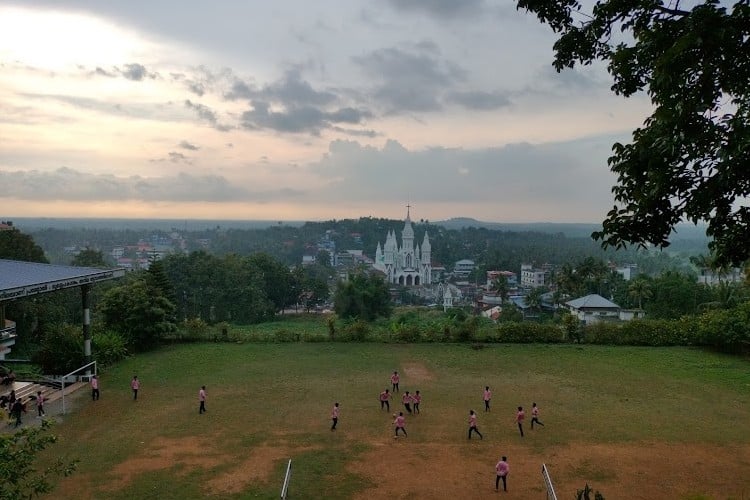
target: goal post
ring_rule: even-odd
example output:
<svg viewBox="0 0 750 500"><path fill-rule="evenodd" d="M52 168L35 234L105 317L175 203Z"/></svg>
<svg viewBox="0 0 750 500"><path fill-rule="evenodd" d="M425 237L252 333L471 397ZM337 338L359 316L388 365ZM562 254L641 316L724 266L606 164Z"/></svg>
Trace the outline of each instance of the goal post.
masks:
<svg viewBox="0 0 750 500"><path fill-rule="evenodd" d="M292 460L289 458L282 487L280 496L281 500L286 500L288 497L289 489L289 485L291 477L292 471Z"/></svg>
<svg viewBox="0 0 750 500"><path fill-rule="evenodd" d="M543 462L542 467L542 474L545 485L547 496L546 495L547 500L557 500L557 498L552 481L547 468Z"/></svg>
<svg viewBox="0 0 750 500"><path fill-rule="evenodd" d="M65 394L66 382L69 377L76 376L76 378L80 378L84 377L90 379L92 367L93 367L93 375L97 375L97 363L95 360L80 367L61 377L62 410L62 414L66 414ZM80 374L85 371L83 375Z"/></svg>

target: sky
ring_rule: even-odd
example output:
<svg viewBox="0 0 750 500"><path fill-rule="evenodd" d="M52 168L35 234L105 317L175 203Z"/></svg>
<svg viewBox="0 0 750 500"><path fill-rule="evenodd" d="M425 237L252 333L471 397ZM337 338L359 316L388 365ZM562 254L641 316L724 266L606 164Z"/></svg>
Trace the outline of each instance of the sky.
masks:
<svg viewBox="0 0 750 500"><path fill-rule="evenodd" d="M593 65L557 73L552 66L555 35L532 14L516 10L514 2L487 0L325 0L233 1L10 0L0 5L0 217L95 217L314 221L368 216L402 219L409 204L412 219L441 220L459 216L498 222L601 222L613 205L611 189L616 180L606 164L614 142L627 142L652 109L646 97L615 97L605 65Z"/></svg>

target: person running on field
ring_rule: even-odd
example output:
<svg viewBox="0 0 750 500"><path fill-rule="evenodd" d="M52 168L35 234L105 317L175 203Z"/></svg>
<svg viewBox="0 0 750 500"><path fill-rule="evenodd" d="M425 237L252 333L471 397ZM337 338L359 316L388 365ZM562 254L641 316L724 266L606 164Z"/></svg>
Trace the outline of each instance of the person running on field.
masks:
<svg viewBox="0 0 750 500"><path fill-rule="evenodd" d="M412 402L412 397L409 392L410 391L405 391L404 395L402 397L402 402L404 406L404 407L409 414L412 414L411 404Z"/></svg>
<svg viewBox="0 0 750 500"><path fill-rule="evenodd" d="M397 437L400 429L403 433L406 438L407 437L407 433L405 429L405 418L403 414L403 412L399 412L399 414L396 418L394 422L395 428L395 437Z"/></svg>
<svg viewBox="0 0 750 500"><path fill-rule="evenodd" d="M503 456L500 461L496 464L496 492L498 489L500 480L502 480L503 486L503 491L507 491L507 484L506 480L509 472L509 466L507 462L507 457Z"/></svg>
<svg viewBox="0 0 750 500"><path fill-rule="evenodd" d="M206 389L205 385L200 388L198 396L199 396L199 414L201 414L207 411L205 406L206 400Z"/></svg>
<svg viewBox="0 0 750 500"><path fill-rule="evenodd" d="M388 411L390 411L390 407L389 402L392 396L388 389L385 389L384 391L380 393L380 399L381 411L384 407Z"/></svg>
<svg viewBox="0 0 750 500"><path fill-rule="evenodd" d="M517 411L516 418L516 422L522 438L524 436L523 427L523 421L525 418L525 413L523 409L523 407L519 406Z"/></svg>
<svg viewBox="0 0 750 500"><path fill-rule="evenodd" d="M419 390L417 390L413 396L412 398L413 402L413 409L414 414L419 414L420 412L421 395Z"/></svg>
<svg viewBox="0 0 750 500"><path fill-rule="evenodd" d="M399 375L397 371L394 371L391 377L392 389L393 392L400 392L399 387L399 383L400 379Z"/></svg>
<svg viewBox="0 0 750 500"><path fill-rule="evenodd" d="M480 436L480 439L483 439L483 437L477 426L477 416L474 411L475 410L470 410L469 415L469 422L468 439L471 439L472 433L475 432Z"/></svg>
<svg viewBox="0 0 750 500"><path fill-rule="evenodd" d="M531 427L532 431L534 429L534 425L535 423L539 425L544 426L544 424L540 421L539 420L539 408L538 408L536 403L532 403L532 410Z"/></svg>
<svg viewBox="0 0 750 500"><path fill-rule="evenodd" d="M338 401L336 402L333 407L331 415L332 421L331 431L335 431L336 429L337 424L340 410Z"/></svg>
<svg viewBox="0 0 750 500"><path fill-rule="evenodd" d="M485 412L486 412L490 411L490 403L492 395L492 393L489 387L490 386L486 386L484 391L483 398L485 406Z"/></svg>

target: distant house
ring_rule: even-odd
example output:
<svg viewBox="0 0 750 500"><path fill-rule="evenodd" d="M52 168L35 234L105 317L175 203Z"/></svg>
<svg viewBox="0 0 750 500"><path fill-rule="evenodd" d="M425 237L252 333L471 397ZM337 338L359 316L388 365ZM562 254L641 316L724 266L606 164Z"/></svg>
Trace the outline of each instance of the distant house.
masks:
<svg viewBox="0 0 750 500"><path fill-rule="evenodd" d="M586 296L582 297L566 302L565 305L578 319L586 324L591 324L602 321L607 321L618 320L620 315L620 306L597 294L591 294Z"/></svg>
<svg viewBox="0 0 750 500"><path fill-rule="evenodd" d="M550 271L546 269L535 269L531 264L522 264L521 269L521 286L528 288L535 288L545 286L548 277L550 273Z"/></svg>
<svg viewBox="0 0 750 500"><path fill-rule="evenodd" d="M637 264L625 264L615 268L615 271L623 277L625 281L630 281L634 279L638 276L639 272Z"/></svg>
<svg viewBox="0 0 750 500"><path fill-rule="evenodd" d="M453 272L455 276L462 276L467 277L475 268L475 261L467 259L463 259L455 262Z"/></svg>
<svg viewBox="0 0 750 500"><path fill-rule="evenodd" d="M510 271L505 271L491 270L486 272L486 287L488 290L493 289L496 281L500 276L504 276L509 288L516 288L518 285L518 281L517 274Z"/></svg>

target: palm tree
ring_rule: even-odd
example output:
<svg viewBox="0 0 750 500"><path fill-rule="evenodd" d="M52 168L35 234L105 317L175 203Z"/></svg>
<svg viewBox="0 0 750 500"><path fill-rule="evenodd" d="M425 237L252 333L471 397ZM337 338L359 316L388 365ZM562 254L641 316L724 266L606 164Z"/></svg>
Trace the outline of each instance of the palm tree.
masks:
<svg viewBox="0 0 750 500"><path fill-rule="evenodd" d="M638 308L642 310L642 304L643 300L647 300L653 297L653 293L650 282L643 278L637 278L631 282L628 288L628 295L638 302Z"/></svg>
<svg viewBox="0 0 750 500"><path fill-rule="evenodd" d="M503 305L507 299L509 294L509 287L507 277L503 275L499 275L493 283L493 287L496 292L501 298L501 305Z"/></svg>
<svg viewBox="0 0 750 500"><path fill-rule="evenodd" d="M533 311L538 311L541 309L542 301L542 296L545 291L541 288L533 288L528 293L525 298L525 302L528 307Z"/></svg>

